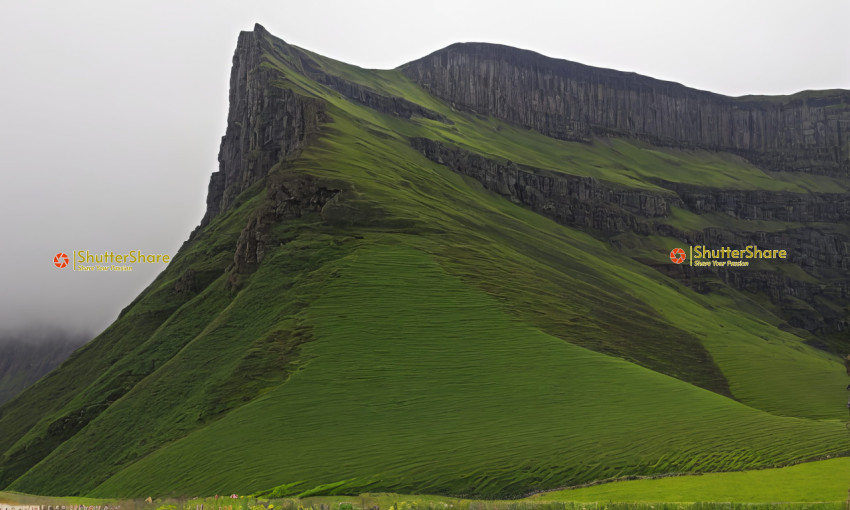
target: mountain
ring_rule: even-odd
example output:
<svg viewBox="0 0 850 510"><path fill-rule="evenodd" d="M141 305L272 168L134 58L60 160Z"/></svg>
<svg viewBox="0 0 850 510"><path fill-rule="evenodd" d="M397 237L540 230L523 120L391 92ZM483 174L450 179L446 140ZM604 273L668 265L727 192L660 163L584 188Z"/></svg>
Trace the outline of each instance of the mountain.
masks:
<svg viewBox="0 0 850 510"><path fill-rule="evenodd" d="M258 25L239 36L231 73L228 120L202 221L167 267L106 330L62 365L0 410L0 488L49 495L131 496L250 493L278 496L386 491L503 497L623 476L753 469L850 454L844 423L848 310L847 227L850 91L809 91L791 96L730 98L636 75L584 66L498 45L460 43L393 70L363 70L287 44ZM786 251L787 257L746 259L747 266L691 265L691 247ZM686 250L688 263L671 263L674 248Z"/></svg>
<svg viewBox="0 0 850 510"><path fill-rule="evenodd" d="M70 356L73 351L85 343L90 338L77 335L70 335L62 333L27 332L20 334L8 335L0 339L0 405L4 404L52 370L58 366Z"/></svg>

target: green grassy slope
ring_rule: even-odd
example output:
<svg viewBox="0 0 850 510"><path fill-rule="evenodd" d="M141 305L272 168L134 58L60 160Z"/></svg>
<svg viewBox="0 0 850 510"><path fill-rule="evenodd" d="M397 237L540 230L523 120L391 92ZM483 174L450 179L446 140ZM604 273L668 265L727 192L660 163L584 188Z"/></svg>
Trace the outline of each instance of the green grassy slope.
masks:
<svg viewBox="0 0 850 510"><path fill-rule="evenodd" d="M296 162L274 169L271 180L308 173L345 190L320 213L277 224L269 235L265 259L253 274L239 275L241 288L232 288L227 271L241 230L266 202L265 181L244 192L233 208L199 232L114 325L56 372L0 411L0 486L31 493L117 496L258 491L289 484L278 494L337 493L377 490L508 496L617 476L762 467L850 452L844 424L845 375L839 361L776 327L781 322L737 291L700 295L637 261L608 242L558 224L487 192L477 183L428 160L410 147L407 136L429 136L481 153L564 172L597 176L625 186L653 187L652 178L735 187L796 190L831 184L817 179L775 178L730 155L658 150L625 140L607 140L588 145L557 141L486 118L459 113L428 96L397 71L367 71L319 58L326 70L388 94L403 95L445 115L452 123L389 116L350 101L288 67L291 56L280 54L263 64L283 71L281 85L326 100L331 120ZM664 260L674 240L647 237L641 255ZM193 274L197 290L177 293L174 284Z"/></svg>
<svg viewBox="0 0 850 510"><path fill-rule="evenodd" d="M212 465L230 474L227 487L239 493L256 491L286 482L300 482L290 489L298 493L331 482L330 492L349 494L379 488L393 491L515 496L565 480L580 482L635 472L652 473L733 468L786 461L802 450L817 455L845 445L847 433L841 424L774 417L712 393L623 361L574 346L509 318L488 295L453 278L423 252L405 247L396 239L366 238L359 249L325 269L334 275L307 313L317 339L304 347L305 365L287 383L206 428L151 455L93 490L94 496L126 492L139 497L156 486L167 492L211 493L222 488L210 473Z"/></svg>

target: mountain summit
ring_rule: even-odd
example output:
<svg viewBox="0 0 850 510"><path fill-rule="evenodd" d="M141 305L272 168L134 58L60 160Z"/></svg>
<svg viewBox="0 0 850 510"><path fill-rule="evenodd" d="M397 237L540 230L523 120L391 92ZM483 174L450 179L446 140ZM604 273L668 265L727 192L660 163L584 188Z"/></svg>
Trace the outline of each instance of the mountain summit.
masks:
<svg viewBox="0 0 850 510"><path fill-rule="evenodd" d="M104 332L49 375L0 408L0 488L37 494L111 496L188 495L234 493L279 496L393 491L501 498L623 476L752 469L850 454L844 423L845 376L840 355L847 351L850 163L850 92L803 92L792 96L731 98L629 73L593 68L503 46L457 44L391 71L363 70L288 44L258 26L239 35L231 73L228 121L201 223L166 268Z"/></svg>

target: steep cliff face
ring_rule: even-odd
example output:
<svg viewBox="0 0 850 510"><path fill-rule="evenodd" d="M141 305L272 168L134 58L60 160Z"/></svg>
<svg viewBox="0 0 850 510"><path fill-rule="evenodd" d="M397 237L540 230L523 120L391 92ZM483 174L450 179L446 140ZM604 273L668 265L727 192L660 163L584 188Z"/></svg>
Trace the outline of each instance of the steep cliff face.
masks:
<svg viewBox="0 0 850 510"><path fill-rule="evenodd" d="M831 91L802 93L789 96L731 98L635 74L603 69L546 57L533 52L492 44L469 43L453 45L399 68L408 76L430 92L457 108L495 116L557 138L571 140L587 140L596 135L630 136L666 146L695 147L734 152L770 170L847 175L850 171L850 91Z"/></svg>
<svg viewBox="0 0 850 510"><path fill-rule="evenodd" d="M318 99L299 95L287 88L273 86L274 82L283 78L279 70L262 65L264 52L270 49L267 31L257 24L254 31L240 33L231 71L228 115L226 133L222 138L219 156L219 170L211 175L207 200L207 211L201 223L204 227L210 220L229 207L240 193L265 176L273 166L283 160L294 159L318 133L320 124L327 119L324 102Z"/></svg>

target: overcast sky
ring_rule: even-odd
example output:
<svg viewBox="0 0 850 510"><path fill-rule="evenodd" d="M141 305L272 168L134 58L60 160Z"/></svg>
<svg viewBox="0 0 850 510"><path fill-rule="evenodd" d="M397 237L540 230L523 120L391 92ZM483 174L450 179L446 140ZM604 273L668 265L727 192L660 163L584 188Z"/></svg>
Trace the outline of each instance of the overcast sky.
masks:
<svg viewBox="0 0 850 510"><path fill-rule="evenodd" d="M136 266L134 273L87 274L54 268L51 260L56 252L83 249L174 254L203 215L208 177L217 167L218 144L225 128L230 65L239 30L250 30L256 21L287 42L366 68L392 68L458 41L482 41L506 44L592 65L632 71L728 95L792 93L803 89L850 88L850 46L845 42L850 11L849 0L769 1L521 1L322 2L254 1L18 1L4 0L0 6L0 275L0 332L34 325L98 333L164 268Z"/></svg>

